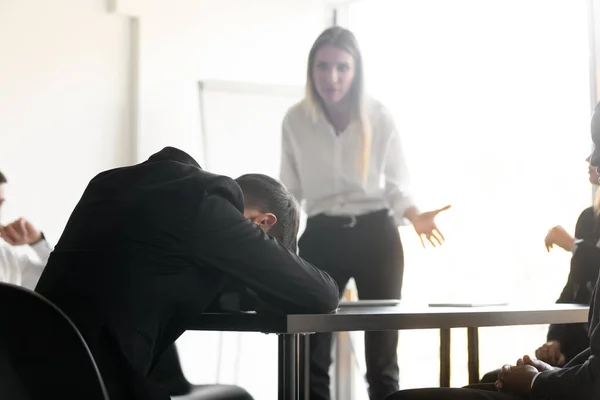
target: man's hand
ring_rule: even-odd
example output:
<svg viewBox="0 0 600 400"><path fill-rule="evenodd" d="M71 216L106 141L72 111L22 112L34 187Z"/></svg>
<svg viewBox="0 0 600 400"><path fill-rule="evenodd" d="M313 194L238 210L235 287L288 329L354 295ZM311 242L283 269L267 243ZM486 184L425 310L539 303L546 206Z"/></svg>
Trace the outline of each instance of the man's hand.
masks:
<svg viewBox="0 0 600 400"><path fill-rule="evenodd" d="M8 243L12 245L22 245L35 243L41 240L42 236L41 232L34 227L30 222L20 217L19 219L5 226L0 226L0 236Z"/></svg>
<svg viewBox="0 0 600 400"><path fill-rule="evenodd" d="M526 364L521 360L521 365L513 366L507 365L503 366L496 382L495 385L497 389L511 393L521 395L525 395L531 392L532 381L539 371L534 366Z"/></svg>
<svg viewBox="0 0 600 400"><path fill-rule="evenodd" d="M449 209L452 206L448 205L445 207L435 210L422 213L413 217L411 221L415 230L419 237L424 248L425 244L423 236L435 247L442 244L445 239L441 232L438 229L435 223L435 217L440 213Z"/></svg>
<svg viewBox="0 0 600 400"><path fill-rule="evenodd" d="M561 226L556 226L549 230L547 235L545 239L545 244L548 252L555 245L560 247L567 251L572 251L574 244L575 239Z"/></svg>
<svg viewBox="0 0 600 400"><path fill-rule="evenodd" d="M557 366L562 367L566 362L565 355L561 351L561 346L559 340L551 340L546 343L537 349L535 353L536 358L540 361L547 363L552 366Z"/></svg>
<svg viewBox="0 0 600 400"><path fill-rule="evenodd" d="M530 356L526 355L524 357L518 360L517 361L517 366L524 365L528 365L532 366L537 369L538 372L542 372L557 369L557 368L547 363L537 359L532 359Z"/></svg>

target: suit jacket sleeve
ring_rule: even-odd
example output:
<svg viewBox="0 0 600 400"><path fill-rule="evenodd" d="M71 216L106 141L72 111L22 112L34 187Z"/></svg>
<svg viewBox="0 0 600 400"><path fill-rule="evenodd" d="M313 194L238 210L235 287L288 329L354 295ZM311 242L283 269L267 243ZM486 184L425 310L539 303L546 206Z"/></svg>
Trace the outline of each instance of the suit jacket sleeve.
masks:
<svg viewBox="0 0 600 400"><path fill-rule="evenodd" d="M576 282L583 283L590 281L595 281L600 267L600 248L597 247L595 243L591 243L588 241L584 241L579 243L573 257L573 264L571 273L573 274L573 278Z"/></svg>
<svg viewBox="0 0 600 400"><path fill-rule="evenodd" d="M585 285L588 281L596 282L600 265L600 249L596 245L599 240L597 219L593 208L589 207L581 213L576 224L575 235L578 239L583 239L583 242L579 243L573 255L571 265L571 276L574 284L579 285Z"/></svg>
<svg viewBox="0 0 600 400"><path fill-rule="evenodd" d="M230 188L222 187L206 195L200 206L198 218L198 236L195 241L193 252L201 265L216 267L232 278L240 282L255 292L264 300L288 313L330 313L338 307L338 286L331 277L303 260L276 240L267 236L261 229L243 216L243 199L237 185L229 184Z"/></svg>
<svg viewBox="0 0 600 400"><path fill-rule="evenodd" d="M595 292L593 304L590 310L590 348L577 356L563 368L543 372L538 375L533 385L531 397L532 400L561 399L591 400L600 398L600 328L599 324L600 302L600 296Z"/></svg>

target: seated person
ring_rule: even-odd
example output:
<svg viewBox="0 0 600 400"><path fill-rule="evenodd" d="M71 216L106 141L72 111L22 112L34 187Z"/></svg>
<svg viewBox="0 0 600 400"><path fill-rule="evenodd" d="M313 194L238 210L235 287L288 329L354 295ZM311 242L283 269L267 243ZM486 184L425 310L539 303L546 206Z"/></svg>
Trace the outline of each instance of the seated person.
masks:
<svg viewBox="0 0 600 400"><path fill-rule="evenodd" d="M52 246L48 244L42 232L37 229L27 220L21 218L5 226L0 225L0 236L5 243L0 244L0 282L16 284L32 289L34 288L39 278L52 250ZM7 183L6 177L0 171L0 209L5 200L4 193L4 188ZM28 254L18 250L16 246L29 245L38 257L32 257Z"/></svg>
<svg viewBox="0 0 600 400"><path fill-rule="evenodd" d="M600 233L597 228L597 216L594 208L599 209L600 192L598 192L595 207L586 208L580 215L576 223L574 239L563 227L555 226L549 231L545 239L545 243L549 252L552 247L557 246L573 253L571 259L570 274L557 303L567 303L589 305L592 297L592 293L596 283L600 266L600 248L596 247L600 237ZM550 325L547 336L547 342L538 348L535 353L536 358L553 366L561 367L587 348L588 344L587 323L575 323L573 324L554 324ZM599 181L600 177L595 168L588 165L589 182L596 185ZM495 383L500 369L484 375L480 382L484 383Z"/></svg>
<svg viewBox="0 0 600 400"><path fill-rule="evenodd" d="M203 171L192 157L178 149L167 147L140 164L102 172L92 179L74 210L36 288L37 292L51 301L67 314L82 333L97 363L111 399L169 399L168 394L146 377L151 368L170 345L217 300L226 286L234 282L250 289L264 301L288 313L330 313L338 306L338 288L330 276L304 261L288 248L266 234L277 220L271 213L249 219L244 216L244 199L239 185L232 179Z"/></svg>
<svg viewBox="0 0 600 400"><path fill-rule="evenodd" d="M588 340L589 346L562 367L554 367L542 361L526 356L518 360L515 365L504 365L494 385L481 385L487 389L492 386L493 390L480 390L476 384L469 388L442 388L403 390L388 396L387 400L513 400L519 399L540 400L595 400L600 399L600 295L597 290L599 285L596 283L590 306L589 319ZM595 148L590 159L590 164L597 168L600 164L600 102L595 108L591 123L592 138ZM578 265L570 273L585 276L586 271L580 270Z"/></svg>
<svg viewBox="0 0 600 400"><path fill-rule="evenodd" d="M247 174L235 179L244 194L244 215L258 225L271 225L267 235L276 239L291 250L296 252L300 213L298 203L287 189L277 180L262 174ZM222 400L251 400L252 398L246 391L238 387L230 385L193 385L188 381L183 373L178 356L176 345L172 344L167 349L151 372L149 378L162 387L172 396L178 396L187 395L189 399L205 399L205 393L210 391L211 399L218 394Z"/></svg>
<svg viewBox="0 0 600 400"><path fill-rule="evenodd" d="M30 289L34 288L41 274L51 252L52 248L47 242L42 232L38 230L27 220L21 218L5 226L0 226L0 236L10 246L4 245L0 246L0 282L21 285ZM154 380L166 389L170 396L176 396L187 395L194 391L194 387L184 378L174 343L161 358L153 374ZM252 400L251 396L245 391L239 387L227 385L198 385L198 399L206 398L204 393L209 390L212 398L219 393L221 400ZM16 250L16 246L30 245L37 255L37 259ZM4 175L0 172L0 208L5 199L3 186L7 181ZM197 396L195 396L187 396L191 400ZM161 383L163 376L165 381Z"/></svg>
<svg viewBox="0 0 600 400"><path fill-rule="evenodd" d="M586 208L580 215L575 226L575 238L571 237L562 227L558 226L551 229L548 234L545 241L548 249L556 245L572 253L569 277L557 303L590 304L600 269L600 249L597 245L600 239L600 233L597 214L600 210L600 192L598 192L596 198L594 207ZM554 324L549 327L547 338L547 343L536 350L536 358L553 366L561 367L587 348L588 337L587 324ZM595 167L589 164L588 171L590 184L600 184L600 176ZM590 156L585 160L590 162Z"/></svg>

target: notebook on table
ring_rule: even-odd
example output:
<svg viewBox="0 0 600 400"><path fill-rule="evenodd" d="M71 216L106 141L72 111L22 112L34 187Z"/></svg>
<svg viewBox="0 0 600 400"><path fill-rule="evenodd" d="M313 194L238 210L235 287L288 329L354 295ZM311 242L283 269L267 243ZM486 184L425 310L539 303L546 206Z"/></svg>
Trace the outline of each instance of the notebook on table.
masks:
<svg viewBox="0 0 600 400"><path fill-rule="evenodd" d="M491 303L483 302L466 303L460 302L454 303L428 303L429 307L484 307L501 306L505 306L509 304L506 302L489 302Z"/></svg>
<svg viewBox="0 0 600 400"><path fill-rule="evenodd" d="M397 299L378 299L376 300L368 300L346 301L341 301L338 307L376 307L391 306L395 306L399 305L401 301Z"/></svg>

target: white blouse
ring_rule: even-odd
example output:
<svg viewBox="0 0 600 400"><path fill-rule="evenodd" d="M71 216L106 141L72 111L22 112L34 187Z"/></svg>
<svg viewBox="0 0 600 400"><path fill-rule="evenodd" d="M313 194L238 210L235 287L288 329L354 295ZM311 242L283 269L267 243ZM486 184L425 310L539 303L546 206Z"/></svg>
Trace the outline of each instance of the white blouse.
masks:
<svg viewBox="0 0 600 400"><path fill-rule="evenodd" d="M409 188L409 175L403 154L399 135L390 112L378 101L371 99L368 103L367 114L371 121L372 141L367 178L364 182L361 171L362 133L359 123L352 123L338 136L326 117L320 112L315 120L302 102L292 107L285 116L282 127L282 147L280 179L303 205L308 217L319 214L356 216L386 208L393 214L398 224L407 223L403 217L405 210L414 205Z"/></svg>
<svg viewBox="0 0 600 400"><path fill-rule="evenodd" d="M23 286L29 289L34 289L41 275L50 255L52 248L44 239L31 246L35 253L31 255L21 252L16 247L8 245L5 241L0 240L0 282L9 283Z"/></svg>

